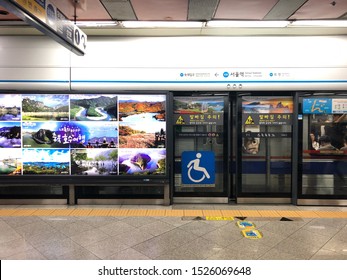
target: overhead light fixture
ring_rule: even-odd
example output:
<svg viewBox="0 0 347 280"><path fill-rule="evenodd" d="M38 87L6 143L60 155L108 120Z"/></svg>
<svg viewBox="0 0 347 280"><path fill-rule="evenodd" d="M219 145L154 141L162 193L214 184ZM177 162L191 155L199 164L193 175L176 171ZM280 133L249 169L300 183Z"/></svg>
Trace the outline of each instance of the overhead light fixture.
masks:
<svg viewBox="0 0 347 280"><path fill-rule="evenodd" d="M115 27L120 25L121 24L117 21L77 21L76 24L77 26L82 27L88 28L105 27Z"/></svg>
<svg viewBox="0 0 347 280"><path fill-rule="evenodd" d="M287 26L290 27L347 27L347 20L295 20L297 21L293 21Z"/></svg>
<svg viewBox="0 0 347 280"><path fill-rule="evenodd" d="M204 23L203 22L195 21L122 21L121 23L122 27L127 28L202 28Z"/></svg>
<svg viewBox="0 0 347 280"><path fill-rule="evenodd" d="M211 20L206 23L206 27L210 28L281 28L285 27L290 23L287 21L259 21L253 20L255 21L237 20L232 20L228 21L224 20Z"/></svg>

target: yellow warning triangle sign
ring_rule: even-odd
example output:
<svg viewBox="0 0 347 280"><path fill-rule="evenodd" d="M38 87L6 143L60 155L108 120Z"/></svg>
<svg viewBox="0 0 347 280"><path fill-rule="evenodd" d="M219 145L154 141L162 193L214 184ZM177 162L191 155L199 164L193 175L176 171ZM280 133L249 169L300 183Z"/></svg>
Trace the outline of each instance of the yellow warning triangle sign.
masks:
<svg viewBox="0 0 347 280"><path fill-rule="evenodd" d="M247 120L245 122L246 125L249 125L254 124L254 121L251 116L248 116Z"/></svg>
<svg viewBox="0 0 347 280"><path fill-rule="evenodd" d="M184 120L182 116L179 116L177 120L176 119L176 124L180 124L181 125L185 124Z"/></svg>

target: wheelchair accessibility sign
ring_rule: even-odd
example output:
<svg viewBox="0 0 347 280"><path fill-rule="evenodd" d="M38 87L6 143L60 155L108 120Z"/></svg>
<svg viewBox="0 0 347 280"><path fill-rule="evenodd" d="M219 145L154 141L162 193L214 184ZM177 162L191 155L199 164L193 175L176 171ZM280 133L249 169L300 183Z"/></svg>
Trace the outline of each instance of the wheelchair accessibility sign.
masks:
<svg viewBox="0 0 347 280"><path fill-rule="evenodd" d="M182 184L187 184L202 185L206 184L210 185L215 183L215 157L214 152L206 151L187 151L182 153Z"/></svg>

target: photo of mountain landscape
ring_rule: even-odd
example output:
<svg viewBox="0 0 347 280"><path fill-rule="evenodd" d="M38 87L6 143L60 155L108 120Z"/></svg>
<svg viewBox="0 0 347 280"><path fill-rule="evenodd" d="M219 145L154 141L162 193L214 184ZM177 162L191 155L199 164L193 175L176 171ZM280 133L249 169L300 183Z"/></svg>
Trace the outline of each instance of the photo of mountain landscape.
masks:
<svg viewBox="0 0 347 280"><path fill-rule="evenodd" d="M20 148L21 146L21 123L19 122L0 122L0 148Z"/></svg>
<svg viewBox="0 0 347 280"><path fill-rule="evenodd" d="M123 95L119 97L119 121L128 122L149 122L166 121L166 113L165 96L163 95L149 96L151 95L135 95L127 96Z"/></svg>
<svg viewBox="0 0 347 280"><path fill-rule="evenodd" d="M22 165L21 161L22 155L22 150L20 149L11 149L3 148L5 149L1 149L0 158L0 175L21 175Z"/></svg>
<svg viewBox="0 0 347 280"><path fill-rule="evenodd" d="M194 99L187 97L175 97L174 100L174 113L177 114L193 114L222 113L224 109L224 104L223 100L220 99L222 98L210 98L200 97L199 100Z"/></svg>
<svg viewBox="0 0 347 280"><path fill-rule="evenodd" d="M91 95L83 94L78 95L70 95L70 119L74 121L118 121L118 114L117 95L97 95L93 94Z"/></svg>
<svg viewBox="0 0 347 280"><path fill-rule="evenodd" d="M22 94L22 120L25 121L69 121L69 95L50 95L28 94Z"/></svg>

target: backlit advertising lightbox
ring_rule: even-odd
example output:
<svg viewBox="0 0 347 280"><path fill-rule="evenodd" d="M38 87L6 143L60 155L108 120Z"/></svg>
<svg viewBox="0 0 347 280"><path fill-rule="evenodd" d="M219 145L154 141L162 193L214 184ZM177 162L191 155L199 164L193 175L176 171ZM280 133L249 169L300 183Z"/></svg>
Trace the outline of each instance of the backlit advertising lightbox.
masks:
<svg viewBox="0 0 347 280"><path fill-rule="evenodd" d="M0 94L0 176L54 175L59 176L66 175L70 177L79 176L125 176L129 177L140 176L166 176L166 95L113 94Z"/></svg>

